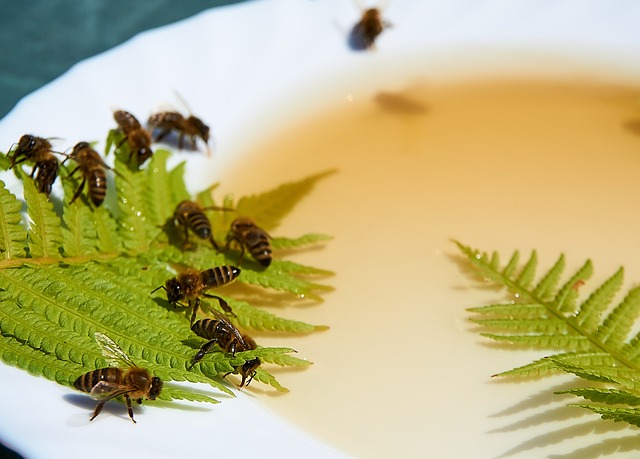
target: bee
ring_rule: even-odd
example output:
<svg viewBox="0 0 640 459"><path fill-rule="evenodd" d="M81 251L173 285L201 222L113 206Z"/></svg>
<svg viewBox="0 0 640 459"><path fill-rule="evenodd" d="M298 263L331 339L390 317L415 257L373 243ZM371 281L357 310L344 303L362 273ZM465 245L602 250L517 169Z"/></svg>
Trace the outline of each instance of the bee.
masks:
<svg viewBox="0 0 640 459"><path fill-rule="evenodd" d="M153 377L148 370L136 366L128 355L110 338L102 333L96 332L94 336L96 341L101 348L104 356L108 358L113 366L94 370L84 374L77 378L73 386L79 390L90 394L92 398L99 401L94 411L90 421L98 416L106 402L119 396L123 396L126 402L129 416L135 424L131 402L132 399L141 404L143 399L155 400L161 392L163 384L159 377Z"/></svg>
<svg viewBox="0 0 640 459"><path fill-rule="evenodd" d="M270 236L262 229L255 224L254 221L246 217L241 217L234 220L231 224L230 229L227 235L227 240L225 250L229 248L230 244L234 241L240 245L241 249L240 261L243 257L246 248L254 258L261 266L268 267L272 260L272 252L269 240Z"/></svg>
<svg viewBox="0 0 640 459"><path fill-rule="evenodd" d="M205 293L203 291L229 284L237 279L241 272L240 269L234 266L219 266L202 271L198 271L194 269L187 269L176 276L166 281L165 285L157 288L150 293L153 293L160 289L164 289L167 295L168 302L172 304L182 304L179 302L187 298L188 302L188 306L193 308L190 323L193 324L201 301L200 296L217 299L221 307L228 313L232 313L232 310L224 300L218 296Z"/></svg>
<svg viewBox="0 0 640 459"><path fill-rule="evenodd" d="M77 163L77 167L67 176L71 178L79 169L82 175L82 180L69 203L72 204L80 194L84 188L85 184L88 184L88 192L91 202L97 207L101 205L105 199L107 187L106 174L105 169L112 169L105 163L97 152L86 142L79 142L74 147L72 152L67 159L72 159Z"/></svg>
<svg viewBox="0 0 640 459"><path fill-rule="evenodd" d="M238 329L220 312L213 310L216 319L203 319L196 322L191 326L192 331L201 337L209 340L207 343L203 344L195 356L192 361L191 367L201 360L217 344L225 353L231 353L234 357L236 352L256 349L256 343L252 338L246 335L242 335ZM260 358L255 357L234 368L235 370L224 375L225 377L229 374L234 373L240 374L242 378L240 387L248 385L256 374L256 370L261 364Z"/></svg>
<svg viewBox="0 0 640 459"><path fill-rule="evenodd" d="M212 206L208 207L204 207L194 201L184 200L177 205L173 217L174 225L184 229L184 246L188 246L189 229L195 233L200 239L208 239L216 250L220 250L212 235L211 224L204 212L206 210L220 210L224 211L233 209Z"/></svg>
<svg viewBox="0 0 640 459"><path fill-rule="evenodd" d="M193 149L196 149L196 138L199 137L208 146L210 128L198 117L191 115L187 117L176 111L167 111L151 115L147 122L149 126L160 131L158 135L154 139L156 142L161 140L172 131L177 131L179 134L178 145L179 149L183 149L184 136L188 136L191 140Z"/></svg>
<svg viewBox="0 0 640 459"><path fill-rule="evenodd" d="M349 37L349 43L352 49L359 50L372 49L378 36L383 32L385 28L391 27L391 24L382 18L381 11L377 8L367 8L362 14L360 19L351 30Z"/></svg>
<svg viewBox="0 0 640 459"><path fill-rule="evenodd" d="M130 158L135 155L137 167L140 167L145 161L151 157L153 153L151 149L151 135L144 129L136 118L130 113L122 110L114 111L113 116L123 134L124 134L130 150Z"/></svg>
<svg viewBox="0 0 640 459"><path fill-rule="evenodd" d="M39 192L49 195L53 184L58 175L59 165L58 159L52 153L52 146L48 139L35 136L29 134L25 134L20 138L17 146L8 156L10 163L10 168L25 161L31 161L35 164L29 177L33 178Z"/></svg>

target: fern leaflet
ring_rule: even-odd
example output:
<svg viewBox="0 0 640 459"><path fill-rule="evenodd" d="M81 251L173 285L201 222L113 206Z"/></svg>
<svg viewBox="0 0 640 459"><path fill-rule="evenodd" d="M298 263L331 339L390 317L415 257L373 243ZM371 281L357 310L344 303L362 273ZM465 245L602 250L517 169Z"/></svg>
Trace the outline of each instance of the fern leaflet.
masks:
<svg viewBox="0 0 640 459"><path fill-rule="evenodd" d="M515 299L503 304L494 304L468 309L475 315L471 320L483 328L482 335L497 341L511 343L517 346L551 350L556 353L523 366L501 373L496 376L525 377L541 377L564 371L586 380L609 386L605 388L597 386L560 392L582 397L594 403L576 405L600 414L602 418L626 422L640 426L640 410L635 409L640 397L640 334L632 335L632 329L640 314L640 288L631 289L617 305L613 301L623 285L624 269L620 269L584 297L584 284L592 274L593 266L589 260L562 285L558 288L565 266L565 259L562 255L549 271L540 276L536 275L538 260L534 250L524 266L519 267L519 254L515 251L506 267L500 267L498 254L488 255L453 241L485 280L489 279L505 287L515 294Z"/></svg>

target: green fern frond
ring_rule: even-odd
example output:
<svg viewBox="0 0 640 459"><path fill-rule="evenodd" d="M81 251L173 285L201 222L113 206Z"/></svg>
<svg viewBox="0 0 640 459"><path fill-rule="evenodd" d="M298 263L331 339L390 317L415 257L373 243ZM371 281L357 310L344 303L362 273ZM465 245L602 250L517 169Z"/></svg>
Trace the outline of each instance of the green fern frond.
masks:
<svg viewBox="0 0 640 459"><path fill-rule="evenodd" d="M268 192L239 198L236 208L238 215L250 216L264 229L268 232L276 228L280 223L283 217L290 212L300 199L307 195L313 188L317 182L331 174L335 173L335 169L317 174L308 177L303 180L284 184Z"/></svg>
<svg viewBox="0 0 640 459"><path fill-rule="evenodd" d="M261 382L270 386L280 392L289 392L289 389L283 386L277 381L275 377L262 368L258 368L254 380Z"/></svg>
<svg viewBox="0 0 640 459"><path fill-rule="evenodd" d="M164 225L167 219L171 217L179 201L175 201L173 191L171 187L166 185L169 181L169 176L166 165L166 162L170 155L167 150L159 149L154 152L153 157L149 160L149 164L144 173L145 177L144 180L145 189L144 196L148 219L151 224L160 227ZM178 177L181 181L182 176Z"/></svg>
<svg viewBox="0 0 640 459"><path fill-rule="evenodd" d="M170 385L165 384L161 393L158 399L167 401L178 400L183 400L193 402L200 402L216 404L221 402L209 395L197 392L192 389L187 390Z"/></svg>
<svg viewBox="0 0 640 459"><path fill-rule="evenodd" d="M572 320L576 322L579 327L589 333L595 331L601 320L601 316L613 300L614 297L622 285L624 274L624 270L621 268L594 292L589 297L586 301L582 303L577 313Z"/></svg>
<svg viewBox="0 0 640 459"><path fill-rule="evenodd" d="M24 194L25 200L27 204L27 209L30 222L28 235L30 256L34 258L57 258L61 257L62 245L62 236L60 228L60 217L55 213L52 202L42 193L38 192L32 179L25 174L22 169L18 168L19 174L23 180Z"/></svg>
<svg viewBox="0 0 640 459"><path fill-rule="evenodd" d="M483 315L484 317L499 318L504 317L518 319L531 319L548 317L548 311L543 305L534 303L505 303L503 304L493 304L479 307L467 308L467 311ZM482 319L471 319L475 321Z"/></svg>
<svg viewBox="0 0 640 459"><path fill-rule="evenodd" d="M65 256L72 257L79 257L87 255L92 255L96 253L98 244L97 239L97 233L92 215L92 210L84 196L81 196L71 205L64 207L62 216L64 225L61 229ZM63 180L64 198L69 203L79 185L76 180Z"/></svg>
<svg viewBox="0 0 640 459"><path fill-rule="evenodd" d="M586 281L593 274L593 266L589 260L558 289L566 261L563 255L533 288L538 257L535 251L518 273L518 252L514 253L506 267L500 268L497 256L490 257L456 242L462 252L485 279L490 279L516 293L519 300L468 309L478 316L470 319L480 326L482 335L497 341L513 344L517 346L551 350L553 354L518 368L500 373L496 376L523 377L538 377L551 375L561 371L573 374L585 380L605 385L610 387L593 387L563 392L583 397L596 402L635 405L640 398L640 334L629 336L640 313L640 288L631 289L619 304L612 304L623 285L625 271L621 268L593 290L583 301L579 301ZM604 407L592 405L577 405L599 413L604 418L635 424L640 418L634 409Z"/></svg>
<svg viewBox="0 0 640 459"><path fill-rule="evenodd" d="M307 234L295 239L285 238L282 237L274 238L271 241L272 248L277 249L290 249L302 247L313 244L330 240L333 238L330 236L321 234L311 233L312 234Z"/></svg>
<svg viewBox="0 0 640 459"><path fill-rule="evenodd" d="M16 258L24 258L26 254L25 251L26 247L27 233L26 229L22 226L20 212L22 205L17 199L6 187L4 182L0 181L0 252L3 259L10 260Z"/></svg>
<svg viewBox="0 0 640 459"><path fill-rule="evenodd" d="M624 408L613 407L584 404L574 404L570 405L573 406L587 409L595 413L600 415L603 420L611 420L615 422L625 422L635 426L640 427L640 409Z"/></svg>
<svg viewBox="0 0 640 459"><path fill-rule="evenodd" d="M578 396L594 402L607 404L610 405L617 405L640 406L640 396L626 391L616 389L596 388L579 388L575 389L561 391L557 391L554 393L559 395L568 394Z"/></svg>
<svg viewBox="0 0 640 459"><path fill-rule="evenodd" d="M619 306L614 309L606 318L600 327L597 329L596 334L597 339L603 342L608 346L615 348L620 348L624 341L631 331L632 327L640 315L640 286L630 290Z"/></svg>
<svg viewBox="0 0 640 459"><path fill-rule="evenodd" d="M21 202L0 182L0 279L0 357L4 362L68 386L81 374L108 365L92 337L97 332L108 335L139 365L165 381L204 383L215 391L203 393L168 384L160 399L216 402L215 393L234 394L221 378L247 359L258 356L264 364L307 367L308 361L289 355L294 351L288 348L264 347L230 356L220 350L207 354L200 364L192 367L191 363L201 341L190 329L187 311L168 304L164 290L150 293L175 275L175 271L189 267L202 270L228 263L228 254L217 253L208 243L198 243L193 251L183 251L181 244L172 245L168 227L177 202L190 198L184 180L184 162L169 171L166 164L171 152L158 150L142 171L125 163L130 155L120 133L112 130L107 140L107 149L116 147L115 182L116 208L108 207L113 201L107 200L98 208L89 203L85 189L72 204L68 204L82 179L78 176L70 178L67 170L61 175L64 197L58 213L47 196L37 191L32 179L18 166L14 172L23 181L29 226L21 219ZM279 259L276 253L273 264L266 270L246 258L242 265L242 276L236 282L261 286L260 293L268 297L273 289L318 300L329 287L303 277L331 275L329 271L305 266ZM309 333L327 328L278 317L249 303L226 296L234 311L234 320L240 327L282 333ZM325 173L249 198L243 206L247 212L271 200L267 207L273 222L279 222L293 206ZM312 233L297 239L278 238L288 250L323 242L329 237ZM287 390L262 366L254 378L282 392ZM213 223L219 233L228 230L214 218ZM5 155L0 155L0 166L10 166ZM207 199L205 191L198 196Z"/></svg>
<svg viewBox="0 0 640 459"><path fill-rule="evenodd" d="M303 322L281 318L269 312L257 308L244 301L238 301L226 296L222 296L232 308L237 317L236 322L244 329L264 331L274 331L294 333L311 333L317 331L326 329L326 326L311 325Z"/></svg>
<svg viewBox="0 0 640 459"><path fill-rule="evenodd" d="M554 265L536 286L533 292L535 296L544 300L547 300L551 298L553 293L556 289L566 264L564 255L561 255Z"/></svg>
<svg viewBox="0 0 640 459"><path fill-rule="evenodd" d="M119 174L116 178L116 185L120 215L119 228L122 235L123 244L128 251L141 252L149 249L153 240L160 234L161 230L149 220L147 205L149 192L146 185L147 174L131 171L128 166L117 160L115 170Z"/></svg>
<svg viewBox="0 0 640 459"><path fill-rule="evenodd" d="M534 250L530 256L530 257L522 269L518 277L514 279L515 283L522 288L528 290L533 282L535 277L538 261L537 254Z"/></svg>

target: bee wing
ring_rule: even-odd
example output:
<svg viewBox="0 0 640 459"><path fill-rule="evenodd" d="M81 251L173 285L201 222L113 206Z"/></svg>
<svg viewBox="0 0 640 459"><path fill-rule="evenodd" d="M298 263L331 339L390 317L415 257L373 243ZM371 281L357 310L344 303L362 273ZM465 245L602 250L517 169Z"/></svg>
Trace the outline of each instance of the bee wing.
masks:
<svg viewBox="0 0 640 459"><path fill-rule="evenodd" d="M194 113L193 112L190 107L186 100L178 91L174 89L174 92L177 98L186 109L188 113L192 115Z"/></svg>
<svg viewBox="0 0 640 459"><path fill-rule="evenodd" d="M215 309L211 309L211 311L216 318L216 319L225 324L228 328L236 337L240 342L244 342L244 338L240 332L235 326L234 324L230 322L226 315Z"/></svg>
<svg viewBox="0 0 640 459"><path fill-rule="evenodd" d="M125 365L129 367L136 367L135 363L132 360L120 347L119 345L106 335L99 332L95 332L94 337L99 346L101 347L103 356L109 359L110 366L121 366Z"/></svg>
<svg viewBox="0 0 640 459"><path fill-rule="evenodd" d="M100 381L95 385L93 386L90 392L90 396L95 400L102 401L106 401L131 391L130 387L120 384L110 382L106 381Z"/></svg>

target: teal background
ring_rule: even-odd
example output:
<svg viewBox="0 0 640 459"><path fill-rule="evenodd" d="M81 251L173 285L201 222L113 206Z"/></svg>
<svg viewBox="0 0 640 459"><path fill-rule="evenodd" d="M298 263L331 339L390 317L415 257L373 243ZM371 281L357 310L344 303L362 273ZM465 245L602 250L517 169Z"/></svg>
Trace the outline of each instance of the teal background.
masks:
<svg viewBox="0 0 640 459"><path fill-rule="evenodd" d="M59 76L77 62L118 45L140 32L186 18L210 8L238 3L242 0L100 0L2 0L0 4L0 41L2 53L0 67L0 118L4 117L21 98Z"/></svg>

